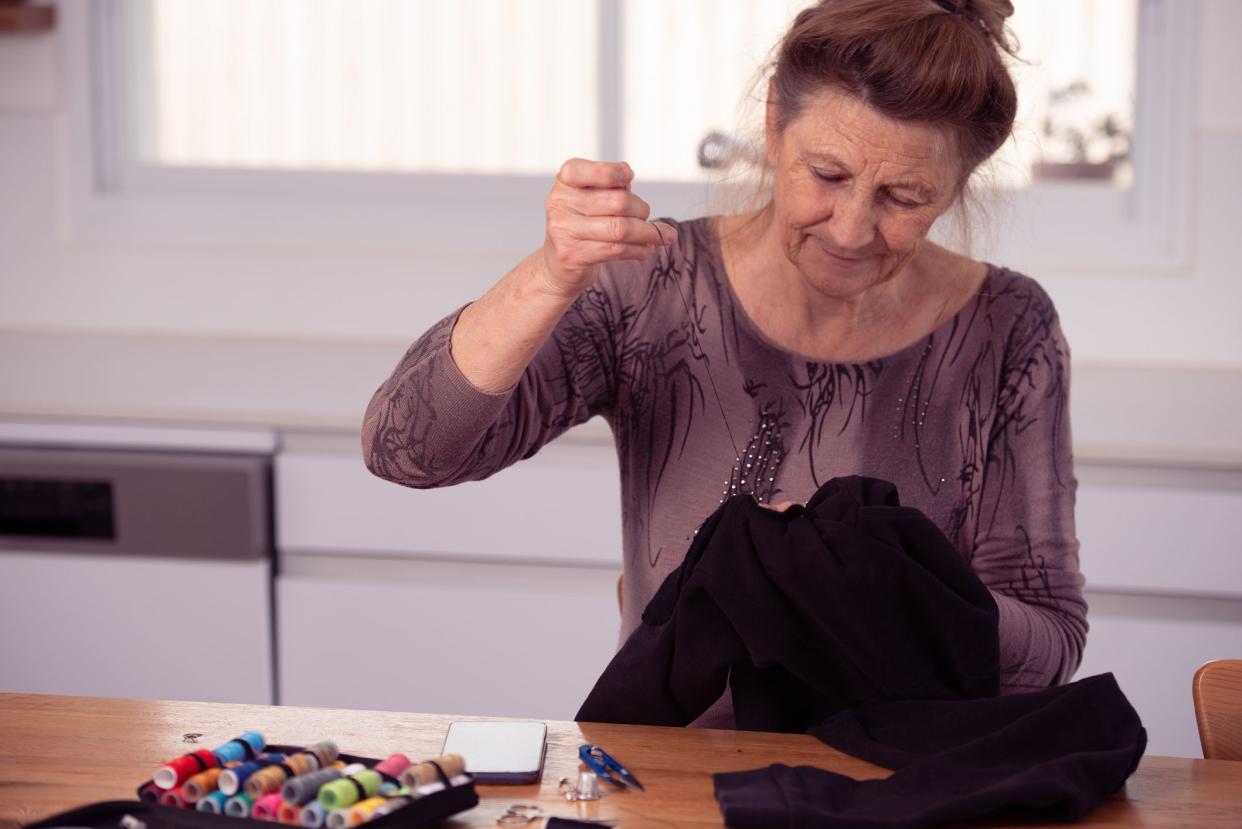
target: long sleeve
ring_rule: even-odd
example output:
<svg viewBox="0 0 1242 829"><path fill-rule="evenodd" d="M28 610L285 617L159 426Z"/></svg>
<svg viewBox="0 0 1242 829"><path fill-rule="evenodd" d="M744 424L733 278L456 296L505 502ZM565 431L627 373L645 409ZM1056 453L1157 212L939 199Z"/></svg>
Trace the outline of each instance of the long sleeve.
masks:
<svg viewBox="0 0 1242 829"><path fill-rule="evenodd" d="M367 408L362 429L362 446L365 465L379 477L414 488L430 488L483 479L521 459L529 457L550 440L594 415L611 413L616 395L616 345L620 323L616 302L608 289L613 279L602 275L598 286L585 292L569 309L513 388L501 393L488 393L475 388L457 367L450 350L450 336L461 309L435 324L410 347L388 379L377 389Z"/></svg>
<svg viewBox="0 0 1242 829"><path fill-rule="evenodd" d="M999 610L1002 688L1006 691L1031 690L1069 681L1081 660L1087 629L1074 518L1076 492L1069 420L1069 351L1050 300L1041 290L1032 290L1025 298L1027 305L1006 338L997 408L989 437L972 565L994 594Z"/></svg>

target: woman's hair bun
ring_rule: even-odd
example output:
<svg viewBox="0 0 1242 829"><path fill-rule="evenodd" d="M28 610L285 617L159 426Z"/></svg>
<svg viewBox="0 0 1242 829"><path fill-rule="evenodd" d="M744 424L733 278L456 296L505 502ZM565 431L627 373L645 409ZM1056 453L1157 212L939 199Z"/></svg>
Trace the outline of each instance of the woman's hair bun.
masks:
<svg viewBox="0 0 1242 829"><path fill-rule="evenodd" d="M1016 56L1017 46L1010 35L1006 26L1006 20L1014 14L1014 8L1011 0L934 0L944 9L975 23L989 35L1002 50Z"/></svg>

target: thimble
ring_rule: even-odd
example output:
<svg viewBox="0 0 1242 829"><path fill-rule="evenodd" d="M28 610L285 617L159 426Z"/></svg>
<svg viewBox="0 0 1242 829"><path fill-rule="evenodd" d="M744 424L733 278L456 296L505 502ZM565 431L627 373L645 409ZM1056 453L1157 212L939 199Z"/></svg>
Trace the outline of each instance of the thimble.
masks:
<svg viewBox="0 0 1242 829"><path fill-rule="evenodd" d="M576 799L582 801L592 801L600 798L598 777L596 773L591 771L581 771L578 776L578 780L576 790Z"/></svg>

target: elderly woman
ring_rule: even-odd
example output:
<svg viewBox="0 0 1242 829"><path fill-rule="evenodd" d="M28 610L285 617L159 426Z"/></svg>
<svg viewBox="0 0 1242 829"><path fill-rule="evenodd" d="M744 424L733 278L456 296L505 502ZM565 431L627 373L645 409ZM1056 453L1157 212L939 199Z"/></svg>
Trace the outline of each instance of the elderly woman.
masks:
<svg viewBox="0 0 1242 829"><path fill-rule="evenodd" d="M826 0L800 14L780 44L768 88L765 143L771 198L757 211L689 220L648 222L649 206L633 192L630 166L576 159L564 163L547 200L545 243L480 298L432 327L414 344L368 406L362 437L366 464L378 476L420 489L486 478L596 414L613 428L620 460L624 510L623 639L634 629L653 592L684 554L696 528L728 495L749 494L765 504L805 500L831 476L860 474L895 482L904 504L920 508L953 542L998 603L1003 690L1029 690L1069 680L1079 663L1087 630L1073 514L1075 491L1068 417L1069 353L1050 299L1030 277L942 248L926 239L932 224L962 198L969 177L1010 135L1016 108L1015 88L1005 66L1007 0Z"/></svg>

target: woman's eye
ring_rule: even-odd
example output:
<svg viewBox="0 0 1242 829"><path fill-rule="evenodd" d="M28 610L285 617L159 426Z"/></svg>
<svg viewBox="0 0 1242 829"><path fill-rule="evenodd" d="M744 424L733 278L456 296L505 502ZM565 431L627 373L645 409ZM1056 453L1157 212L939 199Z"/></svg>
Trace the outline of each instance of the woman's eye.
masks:
<svg viewBox="0 0 1242 829"><path fill-rule="evenodd" d="M839 183L845 180L846 177L844 175L817 170L814 170L815 176L826 182L833 183Z"/></svg>
<svg viewBox="0 0 1242 829"><path fill-rule="evenodd" d="M891 202L902 208L911 209L923 206L921 202L903 198L890 193L888 197Z"/></svg>

